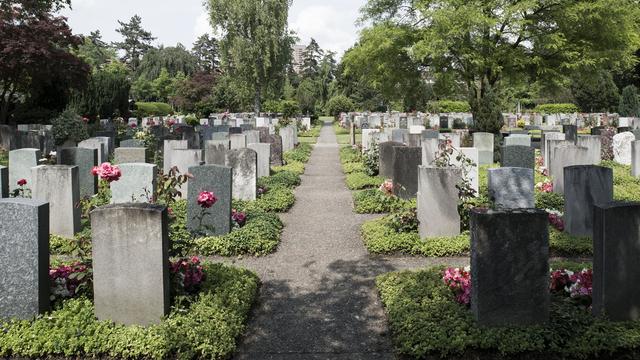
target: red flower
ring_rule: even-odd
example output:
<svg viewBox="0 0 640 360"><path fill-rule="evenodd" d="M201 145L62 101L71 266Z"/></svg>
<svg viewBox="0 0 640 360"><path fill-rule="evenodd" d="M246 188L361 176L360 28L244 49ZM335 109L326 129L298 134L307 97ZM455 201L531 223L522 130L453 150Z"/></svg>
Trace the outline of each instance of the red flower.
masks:
<svg viewBox="0 0 640 360"><path fill-rule="evenodd" d="M27 180L25 179L21 179L17 181L18 186L25 186L27 184Z"/></svg>
<svg viewBox="0 0 640 360"><path fill-rule="evenodd" d="M197 199L197 203L203 208L209 208L213 206L217 201L218 200L212 192L206 191L202 191L199 195Z"/></svg>

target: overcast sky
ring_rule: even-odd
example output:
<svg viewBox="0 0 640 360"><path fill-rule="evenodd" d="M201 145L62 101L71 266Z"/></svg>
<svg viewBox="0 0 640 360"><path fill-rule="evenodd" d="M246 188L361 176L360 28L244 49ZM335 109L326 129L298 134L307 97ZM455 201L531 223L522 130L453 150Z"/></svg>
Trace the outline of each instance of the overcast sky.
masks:
<svg viewBox="0 0 640 360"><path fill-rule="evenodd" d="M119 40L119 35L115 31L117 20L127 20L137 13L143 20L143 27L157 38L156 45L172 46L179 42L189 48L198 36L210 31L208 19L201 0L72 0L73 10L66 10L61 14L69 18L69 23L75 33L87 34L91 31L100 30L105 41L109 42ZM354 24L359 15L359 9L367 0L294 0L289 16L289 27L297 32L302 44L307 44L312 37L316 39L322 48L336 51L340 57L345 50L352 46L357 39L358 28Z"/></svg>

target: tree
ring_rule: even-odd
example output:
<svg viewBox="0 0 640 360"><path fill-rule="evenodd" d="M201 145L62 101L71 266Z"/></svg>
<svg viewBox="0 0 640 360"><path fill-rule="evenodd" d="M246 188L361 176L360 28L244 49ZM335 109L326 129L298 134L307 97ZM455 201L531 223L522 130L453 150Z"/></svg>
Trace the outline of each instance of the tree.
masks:
<svg viewBox="0 0 640 360"><path fill-rule="evenodd" d="M214 86L216 82L216 75L212 73L203 71L195 74L190 78L174 82L175 91L174 95L170 98L170 102L175 109L189 113L195 112L200 104L210 102L213 94Z"/></svg>
<svg viewBox="0 0 640 360"><path fill-rule="evenodd" d="M69 50L77 48L83 41L81 37L74 35L63 17L54 16L53 13L68 5L69 1L50 1L4 0L0 5L0 124L6 124L20 105L29 103L47 109L36 116L43 121L53 113L62 110L66 104L70 90L84 85L90 70L88 65ZM47 99L39 103L33 100ZM13 123L17 120L12 118Z"/></svg>
<svg viewBox="0 0 640 360"><path fill-rule="evenodd" d="M81 90L73 91L69 107L76 113L89 117L95 117L108 118L118 116L126 116L129 108L129 94L131 87L131 82L129 78L129 72L125 65L117 61L111 63L100 69L95 69L91 76L87 86Z"/></svg>
<svg viewBox="0 0 640 360"><path fill-rule="evenodd" d="M623 89L622 94L619 105L618 111L621 117L640 117L640 100L638 96L638 90L634 85L629 85Z"/></svg>
<svg viewBox="0 0 640 360"><path fill-rule="evenodd" d="M222 55L225 71L231 75L231 79L238 79L244 83L242 87L248 87L253 88L254 96L254 111L259 114L264 90L269 87L273 80L274 75L280 74L283 79L287 63L281 62L288 57L282 55L283 51L291 52L291 46L284 46L289 43L291 39L287 30L288 11L290 4L288 0L265 0L261 1L247 0L236 0L230 2L226 0L208 0L207 4L212 25L218 30L225 34L221 42Z"/></svg>
<svg viewBox="0 0 640 360"><path fill-rule="evenodd" d="M301 110L303 114L315 114L315 107L320 96L320 88L315 80L309 78L305 78L300 84L297 90L297 100L299 104Z"/></svg>
<svg viewBox="0 0 640 360"><path fill-rule="evenodd" d="M153 86L156 92L157 99L161 102L168 102L169 96L172 95L173 87L173 79L170 75L166 68L162 68L161 72L157 78L153 80Z"/></svg>
<svg viewBox="0 0 640 360"><path fill-rule="evenodd" d="M150 43L155 39L150 32L147 31L142 28L142 17L135 15L126 23L118 20L120 27L116 31L123 36L123 42L114 42L113 45L116 49L124 50L124 54L121 60L129 65L129 66L133 71L137 70L142 56L153 47Z"/></svg>
<svg viewBox="0 0 640 360"><path fill-rule="evenodd" d="M84 37L84 43L77 48L76 55L82 59L88 64L94 68L97 68L117 59L116 51L102 40L102 36L99 30L97 30Z"/></svg>
<svg viewBox="0 0 640 360"><path fill-rule="evenodd" d="M527 74L535 81L557 82L576 72L587 72L605 68L626 68L633 64L633 53L640 45L637 17L640 8L635 0L602 0L586 1L574 0L552 1L522 0L516 1L444 0L420 2L412 0L370 0L362 11L376 23L392 22L397 25L409 26L417 31L418 40L410 46L411 56L437 72L452 71L456 73L458 80L465 83L477 127L489 128L482 122L493 123L494 118L483 118L483 114L493 114L479 107L491 106L484 99L491 94L499 94L506 78ZM494 125L493 132L499 131Z"/></svg>
<svg viewBox="0 0 640 360"><path fill-rule="evenodd" d="M175 47L161 47L151 49L144 55L136 72L138 76L143 76L150 80L154 80L161 74L163 69L167 71L170 77L174 77L180 72L188 76L198 71L198 61L197 57L188 51L182 44L178 43Z"/></svg>
<svg viewBox="0 0 640 360"><path fill-rule="evenodd" d="M145 101L145 102L157 100L157 92L154 85L154 82L143 77L140 77L132 83L131 92L131 97L136 101Z"/></svg>
<svg viewBox="0 0 640 360"><path fill-rule="evenodd" d="M606 71L600 71L590 74L582 74L575 76L572 82L571 90L577 104L583 112L606 112L614 110L618 105L620 98L618 89L613 80L611 72Z"/></svg>
<svg viewBox="0 0 640 360"><path fill-rule="evenodd" d="M319 81L321 86L321 98L323 105L327 102L330 95L331 89L331 85L335 79L335 73L337 64L335 58L335 52L329 51L325 53L325 54L320 63Z"/></svg>
<svg viewBox="0 0 640 360"><path fill-rule="evenodd" d="M197 59L198 65L201 71L210 72L218 71L220 67L220 60L219 43L217 39L206 34L204 34L197 39L193 46L192 52Z"/></svg>
<svg viewBox="0 0 640 360"><path fill-rule="evenodd" d="M323 50L320 47L316 40L312 38L302 54L302 62L300 72L303 78L309 78L314 79L318 77L320 73L320 62L324 54Z"/></svg>
<svg viewBox="0 0 640 360"><path fill-rule="evenodd" d="M355 105L352 100L347 97L343 95L337 95L328 100L325 106L325 111L330 115L336 118L340 115L340 113L346 112L350 112L355 110Z"/></svg>

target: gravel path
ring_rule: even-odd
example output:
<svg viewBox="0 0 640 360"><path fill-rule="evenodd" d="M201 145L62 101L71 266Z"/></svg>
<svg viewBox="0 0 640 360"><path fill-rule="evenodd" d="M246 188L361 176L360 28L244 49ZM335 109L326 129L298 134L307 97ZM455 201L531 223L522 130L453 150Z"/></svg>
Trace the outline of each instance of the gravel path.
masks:
<svg viewBox="0 0 640 360"><path fill-rule="evenodd" d="M373 217L354 214L351 193L345 186L339 159L339 148L332 127L326 123L302 178L302 184L296 190L296 203L289 213L282 215L285 226L280 246L274 254L260 258L214 259L252 269L258 273L262 282L258 303L253 312L245 337L240 344L235 359L394 359L385 315L375 289L375 276L390 271L416 268L443 263L468 265L468 258L451 259L436 259L369 256L360 239L360 224Z"/></svg>

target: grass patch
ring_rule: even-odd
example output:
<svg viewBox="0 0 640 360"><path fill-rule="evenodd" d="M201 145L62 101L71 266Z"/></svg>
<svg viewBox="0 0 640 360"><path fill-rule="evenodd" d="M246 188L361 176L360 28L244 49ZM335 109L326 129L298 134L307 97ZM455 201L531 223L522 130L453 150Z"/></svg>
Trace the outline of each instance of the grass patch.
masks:
<svg viewBox="0 0 640 360"><path fill-rule="evenodd" d="M368 188L377 187L381 185L385 181L382 177L376 176L370 176L363 172L355 172L346 175L346 184L349 190L360 190Z"/></svg>
<svg viewBox="0 0 640 360"><path fill-rule="evenodd" d="M631 167L629 166L618 164L613 161L604 161L600 166L608 167L613 170L614 184L614 199L622 201L640 201L640 179L631 176Z"/></svg>
<svg viewBox="0 0 640 360"><path fill-rule="evenodd" d="M420 359L431 358L468 359L622 359L637 358L640 341L640 322L610 322L603 318L592 316L589 311L575 305L562 296L551 296L550 321L543 326L483 328L477 326L469 309L455 302L453 294L442 281L441 268L433 268L415 272L405 271L381 275L375 281L388 317L393 340L397 352L409 358Z"/></svg>
<svg viewBox="0 0 640 360"><path fill-rule="evenodd" d="M201 291L193 301L176 301L169 316L157 325L145 327L116 325L110 322L95 320L93 301L83 298L65 301L62 307L32 321L13 321L2 323L3 330L0 334L0 357L67 357L124 358L128 359L139 358L157 359L170 358L188 359L193 358L224 359L230 357L236 349L236 340L245 330L247 317L257 295L259 280L255 274L247 270L223 265L204 263L206 278Z"/></svg>

